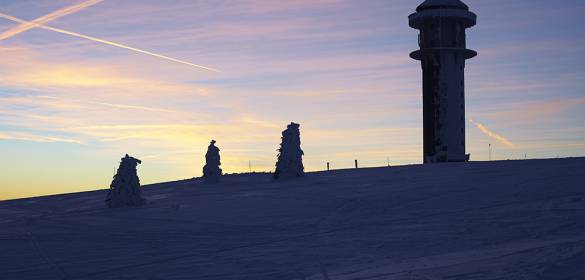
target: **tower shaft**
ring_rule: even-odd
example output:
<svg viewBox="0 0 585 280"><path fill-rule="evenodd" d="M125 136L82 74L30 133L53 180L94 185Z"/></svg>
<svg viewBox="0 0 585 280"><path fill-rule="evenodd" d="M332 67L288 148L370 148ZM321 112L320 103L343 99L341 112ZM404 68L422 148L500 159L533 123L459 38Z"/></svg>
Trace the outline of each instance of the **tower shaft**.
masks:
<svg viewBox="0 0 585 280"><path fill-rule="evenodd" d="M465 61L462 56L445 50L445 53L430 53L425 55L421 62L423 70L423 129L425 162L467 161L468 157L465 153L465 119L464 78L463 70Z"/></svg>

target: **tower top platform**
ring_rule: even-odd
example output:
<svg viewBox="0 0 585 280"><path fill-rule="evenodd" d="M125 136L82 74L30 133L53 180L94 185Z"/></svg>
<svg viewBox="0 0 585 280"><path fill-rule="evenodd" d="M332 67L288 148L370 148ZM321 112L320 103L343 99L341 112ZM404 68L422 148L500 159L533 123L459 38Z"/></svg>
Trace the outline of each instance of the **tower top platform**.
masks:
<svg viewBox="0 0 585 280"><path fill-rule="evenodd" d="M421 29L424 24L424 22L429 20L434 21L441 19L445 19L454 20L462 22L465 28L473 27L476 23L477 17L473 12L469 11L469 7L460 0L427 0L419 5L414 13L409 16L409 24L412 28Z"/></svg>
<svg viewBox="0 0 585 280"><path fill-rule="evenodd" d="M469 10L469 7L465 4L459 0L426 0L426 1L419 5L416 10L418 12L425 10L446 8L455 9Z"/></svg>

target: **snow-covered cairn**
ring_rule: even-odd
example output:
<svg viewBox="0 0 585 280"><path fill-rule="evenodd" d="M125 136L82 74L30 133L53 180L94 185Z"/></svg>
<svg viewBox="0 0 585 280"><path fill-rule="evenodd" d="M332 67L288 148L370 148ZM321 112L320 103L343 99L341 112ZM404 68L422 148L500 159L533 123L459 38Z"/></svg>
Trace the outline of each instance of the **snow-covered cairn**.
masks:
<svg viewBox="0 0 585 280"><path fill-rule="evenodd" d="M110 190L106 198L106 204L111 208L137 206L145 204L145 200L141 196L140 182L137 173L137 165L142 163L140 160L129 156L126 154L124 158L121 159L120 165L114 177L110 187Z"/></svg>
<svg viewBox="0 0 585 280"><path fill-rule="evenodd" d="M302 161L302 157L304 153L301 148L299 124L292 122L287 127L287 129L282 132L282 140L279 150L278 159L276 165L276 169L274 175L274 179L289 178L300 177L304 176L304 167Z"/></svg>
<svg viewBox="0 0 585 280"><path fill-rule="evenodd" d="M203 178L206 183L218 183L222 174L222 170L219 166L221 165L220 158L220 153L219 155L220 149L215 146L216 141L212 140L209 146L205 157L207 162L203 168Z"/></svg>

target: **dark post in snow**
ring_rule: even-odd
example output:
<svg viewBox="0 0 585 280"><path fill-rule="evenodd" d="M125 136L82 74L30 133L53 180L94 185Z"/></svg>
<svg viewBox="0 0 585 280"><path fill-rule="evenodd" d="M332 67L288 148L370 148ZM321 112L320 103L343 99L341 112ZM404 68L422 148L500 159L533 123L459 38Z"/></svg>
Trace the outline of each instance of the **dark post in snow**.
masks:
<svg viewBox="0 0 585 280"><path fill-rule="evenodd" d="M282 140L279 150L278 159L276 165L276 169L274 175L274 179L289 178L300 177L304 176L304 167L302 161L302 157L304 153L301 148L300 133L299 124L292 122L287 127L287 129L282 132Z"/></svg>
<svg viewBox="0 0 585 280"><path fill-rule="evenodd" d="M115 175L111 184L110 189L105 201L109 208L127 207L132 206L137 206L145 204L145 200L141 196L140 182L137 173L137 165L142 163L141 161L126 154L124 158L121 159L120 165Z"/></svg>
<svg viewBox="0 0 585 280"><path fill-rule="evenodd" d="M207 162L203 168L203 178L206 183L218 183L222 174L222 170L220 168L221 163L220 160L220 153L219 155L220 149L215 146L216 141L212 140L209 146L205 157Z"/></svg>
<svg viewBox="0 0 585 280"><path fill-rule="evenodd" d="M411 53L410 57L421 62L423 77L423 136L424 140L423 159L425 163L444 162L462 162L470 160L465 150L465 120L464 77L465 61L476 56L476 52L466 48L466 37L465 30L476 24L476 15L469 11L469 7L459 0L427 0L417 7L416 12L409 16L409 25L413 28L420 30L419 39L419 45L420 49Z"/></svg>

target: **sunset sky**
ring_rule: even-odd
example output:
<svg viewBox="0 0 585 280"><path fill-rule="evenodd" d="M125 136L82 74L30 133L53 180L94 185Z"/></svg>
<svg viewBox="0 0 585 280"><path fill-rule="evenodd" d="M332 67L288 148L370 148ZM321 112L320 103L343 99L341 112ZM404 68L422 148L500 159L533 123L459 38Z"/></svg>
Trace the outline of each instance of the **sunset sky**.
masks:
<svg viewBox="0 0 585 280"><path fill-rule="evenodd" d="M420 63L407 57L410 51L417 49L417 30L409 28L407 18L421 1L403 0L203 0L103 0L46 18L47 26L144 50L160 57L45 29L15 30L19 24L0 17L0 107L0 199L4 199L107 188L121 157L126 153L143 160L138 170L143 184L201 176L207 143L214 138L221 150L223 171L228 173L248 171L249 159L255 171L272 171L282 131L290 121L300 122L305 167L308 171L323 170L329 160L333 168L349 168L357 158L362 166L383 166L389 157L392 165L422 163L422 96ZM478 51L479 56L467 62L466 73L466 94L467 122L467 149L474 161L488 160L488 144L492 143L494 159L506 159L585 156L585 2L581 0L466 0L472 11L478 14L478 25L468 30L468 47ZM82 0L0 0L0 13L30 21L86 1ZM212 71L180 62L186 62L218 70Z"/></svg>

